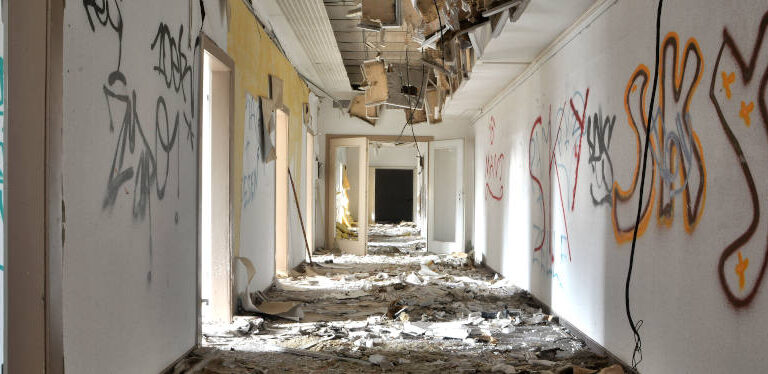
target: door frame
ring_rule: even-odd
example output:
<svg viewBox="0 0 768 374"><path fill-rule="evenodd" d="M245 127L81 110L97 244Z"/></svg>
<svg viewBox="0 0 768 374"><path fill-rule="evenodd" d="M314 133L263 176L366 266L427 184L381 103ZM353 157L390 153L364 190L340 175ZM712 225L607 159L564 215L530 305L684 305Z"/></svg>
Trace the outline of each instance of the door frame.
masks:
<svg viewBox="0 0 768 374"><path fill-rule="evenodd" d="M6 335L4 372L25 373L64 373L62 296L64 227L64 208L62 184L63 74L63 34L64 0L13 1L3 0L3 17L5 30L4 57L7 64L5 83L13 90L6 90L5 133L6 154L4 172L5 191L11 191L10 195L4 194L6 219L3 223L5 232L5 275L5 331ZM15 123L24 124L14 128Z"/></svg>
<svg viewBox="0 0 768 374"><path fill-rule="evenodd" d="M388 142L395 142L401 140L409 142L430 142L434 140L434 136L423 136L409 137L402 137L394 135L362 135L340 134L327 134L325 137L325 163L324 167L325 171L325 210L329 212L331 205L331 198L334 197L331 193L332 182L331 169L329 164L330 158L331 140L342 138L357 138L362 137L367 138L369 145L371 141ZM326 217L333 217L330 221L326 218L324 230L324 245L326 249L331 249L333 242L334 236L328 233L331 232L330 227L335 227L335 217L326 211ZM370 166L366 165L366 172Z"/></svg>
<svg viewBox="0 0 768 374"><path fill-rule="evenodd" d="M229 264L228 268L229 278L230 320L234 310L235 302L233 265L234 261L233 245L234 235L233 225L234 219L234 181L234 172L233 168L234 150L233 144L234 140L235 65L234 60L209 37L202 30L199 34L201 45L198 61L198 90L197 99L199 104L197 110L197 148L196 152L198 165L197 180L196 221L197 226L196 245L196 299L195 310L197 323L195 340L198 347L202 342L201 288L202 284L200 277L201 268L202 242L201 208L202 190L202 132L203 120L202 116L204 56L206 51L230 69L229 122L228 140L229 148L229 218L228 226L229 248Z"/></svg>
<svg viewBox="0 0 768 374"><path fill-rule="evenodd" d="M464 252L466 236L465 229L466 211L464 177L464 162L465 142L463 138L457 138L430 142L428 153L429 157L428 174L428 188L427 235L427 250L434 253L443 254L447 254L453 252ZM439 249L435 248L430 248L432 242L437 242L433 239L434 217L435 215L434 210L435 204L434 197L435 177L434 179L435 161L433 151L440 149L453 148L458 145L457 163L460 174L457 178L457 195L458 199L457 216L461 218L454 225L456 245L445 244L441 245ZM453 243L451 242L439 242L440 243Z"/></svg>

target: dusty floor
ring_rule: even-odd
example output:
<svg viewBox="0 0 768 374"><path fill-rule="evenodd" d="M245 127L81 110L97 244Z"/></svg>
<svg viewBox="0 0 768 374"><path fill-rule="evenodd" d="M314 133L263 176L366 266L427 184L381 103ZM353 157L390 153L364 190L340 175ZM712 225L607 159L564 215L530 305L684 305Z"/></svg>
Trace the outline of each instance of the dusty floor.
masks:
<svg viewBox="0 0 768 374"><path fill-rule="evenodd" d="M464 255L439 256L428 254L416 228L410 225L391 226L377 225L372 228L368 255L363 257L328 253L314 256L315 266L302 266L265 293L268 300L300 302L304 317L299 323L269 316L237 317L232 325L204 325L203 347L177 366L176 372L229 373L276 373L280 372L335 373L401 372L420 373L442 372L487 373L595 373L624 373L619 367L604 369L612 364L608 359L592 353L554 318L544 314L527 293L511 285L488 269L477 267Z"/></svg>

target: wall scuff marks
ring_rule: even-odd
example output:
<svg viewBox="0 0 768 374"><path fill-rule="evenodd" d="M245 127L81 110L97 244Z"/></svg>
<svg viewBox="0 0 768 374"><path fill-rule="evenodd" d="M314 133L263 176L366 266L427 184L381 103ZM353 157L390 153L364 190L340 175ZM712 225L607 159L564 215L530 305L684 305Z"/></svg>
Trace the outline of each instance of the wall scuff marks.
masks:
<svg viewBox="0 0 768 374"><path fill-rule="evenodd" d="M768 27L768 11L762 17L751 52L749 41L738 42L727 28L723 28L723 39L714 65L709 94L721 126L740 166L746 187L740 192L751 201L751 218L746 228L731 239L718 260L718 276L722 289L730 303L739 309L751 304L763 281L768 263L768 243L766 239L766 224L758 225L761 219L765 222L768 209L765 196L761 199L760 193L766 193L768 186L765 164L768 154L766 150L766 134L768 130L768 105L766 98L768 83L768 67L766 34ZM750 117L745 102L753 109L756 101L759 113ZM762 126L750 127L751 118L761 122ZM716 90L720 79L722 89Z"/></svg>

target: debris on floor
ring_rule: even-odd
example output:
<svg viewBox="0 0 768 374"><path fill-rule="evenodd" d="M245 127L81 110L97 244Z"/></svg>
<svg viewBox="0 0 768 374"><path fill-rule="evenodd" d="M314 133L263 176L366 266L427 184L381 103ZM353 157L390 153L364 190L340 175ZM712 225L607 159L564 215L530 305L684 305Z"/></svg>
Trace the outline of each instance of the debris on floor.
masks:
<svg viewBox="0 0 768 374"><path fill-rule="evenodd" d="M611 367L611 360L589 351L584 343L559 324L557 319L545 314L530 295L486 268L475 267L467 255L436 255L426 252L424 242L415 224L371 225L368 256L358 256L329 253L315 255L315 266L307 266L277 280L276 285L262 295L272 303L291 303L277 305L302 305L303 317L298 321L263 314L257 317L237 317L232 325L203 324L203 348L192 353L187 368L205 368L204 373L312 372L363 373L387 371L421 373L440 372L496 373L623 373L621 366ZM390 247L398 252L381 251Z"/></svg>

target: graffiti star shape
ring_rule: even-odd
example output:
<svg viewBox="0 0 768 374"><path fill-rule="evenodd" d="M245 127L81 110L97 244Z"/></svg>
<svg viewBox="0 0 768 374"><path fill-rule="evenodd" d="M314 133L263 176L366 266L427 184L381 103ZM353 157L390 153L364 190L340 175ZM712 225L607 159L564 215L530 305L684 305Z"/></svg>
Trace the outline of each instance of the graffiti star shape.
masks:
<svg viewBox="0 0 768 374"><path fill-rule="evenodd" d="M739 112L739 116L744 122L747 127L750 127L751 123L751 119L750 115L754 108L754 102L750 102L749 104L746 104L745 101L741 101L741 108Z"/></svg>
<svg viewBox="0 0 768 374"><path fill-rule="evenodd" d="M722 85L725 91L726 95L727 98L730 99L732 95L731 87L730 86L735 80L735 73L733 72L729 73L731 74L726 74L725 70L721 72L722 80Z"/></svg>
<svg viewBox="0 0 768 374"><path fill-rule="evenodd" d="M745 273L749 265L749 258L744 259L740 250L738 253L738 262L734 270L737 275L738 275L739 279L739 289L744 291L745 285Z"/></svg>

